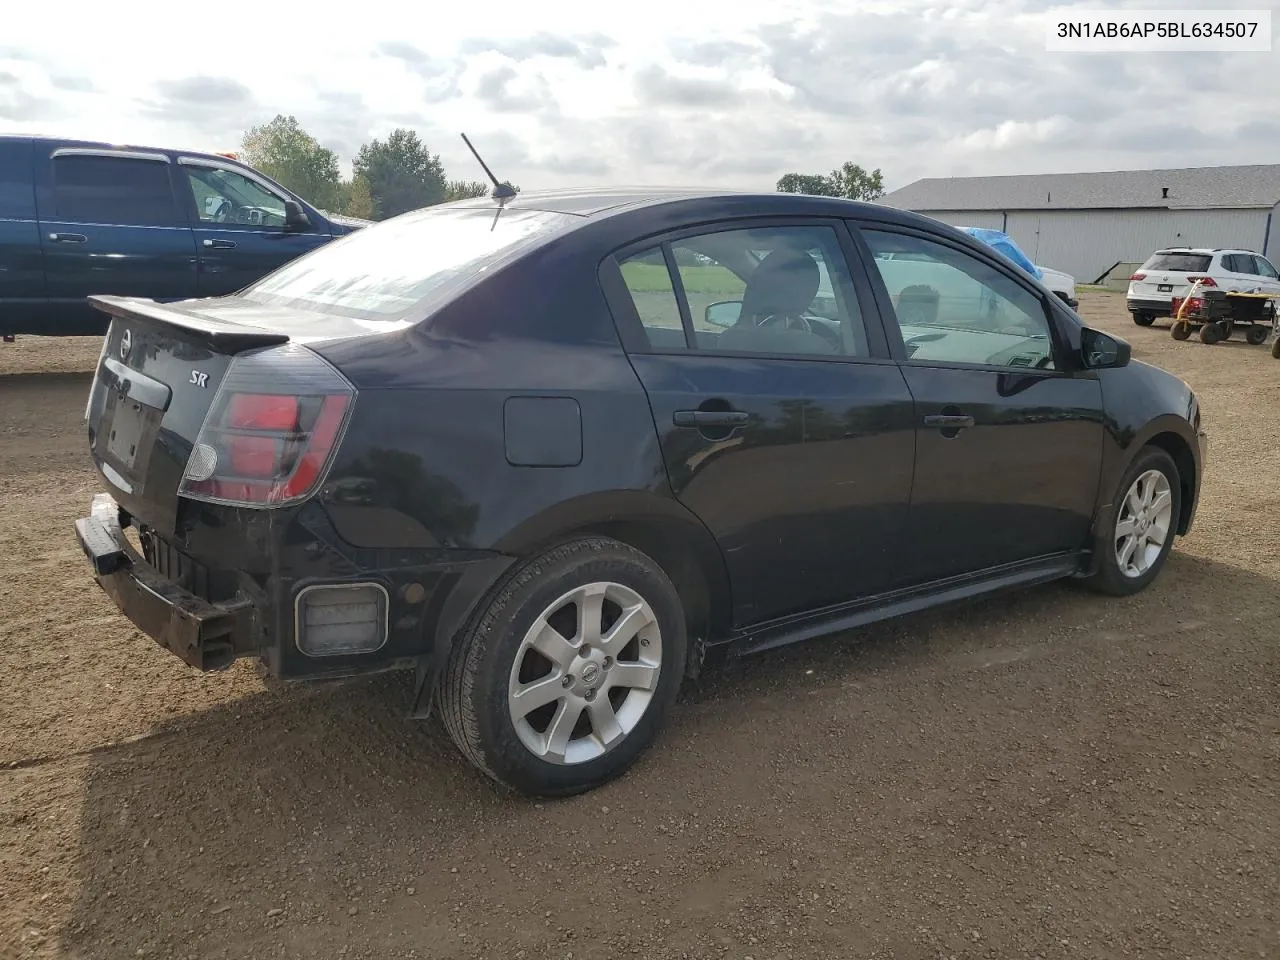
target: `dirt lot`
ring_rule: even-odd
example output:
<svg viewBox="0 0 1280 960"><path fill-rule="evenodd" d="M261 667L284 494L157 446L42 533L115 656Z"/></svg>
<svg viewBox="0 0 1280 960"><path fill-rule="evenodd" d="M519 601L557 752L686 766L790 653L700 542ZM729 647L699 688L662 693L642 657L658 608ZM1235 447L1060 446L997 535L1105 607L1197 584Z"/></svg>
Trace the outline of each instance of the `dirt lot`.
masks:
<svg viewBox="0 0 1280 960"><path fill-rule="evenodd" d="M0 945L2 957L699 958L1221 958L1280 957L1280 659L1277 648L1280 453L1269 411L1280 403L1280 364L1262 347L1173 342L1164 326L1134 328L1118 295L1085 294L1084 316L1131 339L1136 355L1184 375L1199 392L1213 440L1197 530L1178 545L1164 576L1143 596L1116 602L1061 585L920 616L739 663L688 693L658 745L628 777L586 798L539 805L504 795L470 770L437 728L400 719L406 689L397 678L280 692L267 690L247 665L219 675L198 676L129 627L91 583L70 528L97 487L86 462L80 419L98 341L0 344L0 412L0 544Z"/></svg>

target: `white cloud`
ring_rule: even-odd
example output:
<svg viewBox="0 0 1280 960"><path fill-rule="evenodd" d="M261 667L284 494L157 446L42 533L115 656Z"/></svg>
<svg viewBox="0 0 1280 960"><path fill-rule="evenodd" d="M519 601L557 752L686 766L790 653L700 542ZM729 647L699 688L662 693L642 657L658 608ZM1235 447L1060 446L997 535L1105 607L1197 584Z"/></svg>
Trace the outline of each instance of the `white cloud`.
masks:
<svg viewBox="0 0 1280 960"><path fill-rule="evenodd" d="M265 3L176 16L171 2L131 0L127 8L78 0L57 5L11 4L0 44L0 130L215 150L235 149L245 128L286 112L348 160L365 140L409 125L440 155L450 175L474 180L480 173L457 134L465 129L498 173L527 189L603 183L692 183L768 189L786 171L824 172L847 160L883 170L890 188L922 176L1272 161L1280 146L1280 129L1270 118L1280 55L1050 55L1044 49L1042 19L1052 0L651 0L643 5L572 1L536 5L502 0L441 15L438 7L375 0L339 7ZM1165 0L1160 7L1197 6L1189 0Z"/></svg>

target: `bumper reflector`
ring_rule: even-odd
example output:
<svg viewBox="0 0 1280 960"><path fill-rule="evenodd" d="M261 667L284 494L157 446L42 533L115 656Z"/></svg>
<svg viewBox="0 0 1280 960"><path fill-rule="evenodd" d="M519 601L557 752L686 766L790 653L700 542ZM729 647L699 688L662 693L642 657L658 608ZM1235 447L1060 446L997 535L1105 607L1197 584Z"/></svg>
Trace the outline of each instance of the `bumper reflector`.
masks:
<svg viewBox="0 0 1280 960"><path fill-rule="evenodd" d="M304 654L315 657L363 654L375 651L385 644L388 633L388 593L379 583L348 583L344 584L318 584L305 587L297 595L295 601L296 644Z"/></svg>

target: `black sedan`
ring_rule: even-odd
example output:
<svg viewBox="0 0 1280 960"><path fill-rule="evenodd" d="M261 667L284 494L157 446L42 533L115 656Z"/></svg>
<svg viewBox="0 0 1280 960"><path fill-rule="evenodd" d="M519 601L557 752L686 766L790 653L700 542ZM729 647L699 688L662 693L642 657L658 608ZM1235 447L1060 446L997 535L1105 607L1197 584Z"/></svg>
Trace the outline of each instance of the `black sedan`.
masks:
<svg viewBox="0 0 1280 960"><path fill-rule="evenodd" d="M76 529L97 581L135 625L194 668L212 671L249 656L286 681L412 669L415 717L437 705L460 750L492 778L527 793L564 796L619 776L654 738L683 681L713 656L754 652L989 591L1074 577L1116 596L1146 588L1196 514L1205 444L1196 397L1179 378L1131 359L1127 343L1084 325L1058 298L979 241L930 219L876 205L784 194L578 192L464 201L403 215L323 246L233 296L178 303L95 297L112 321L87 406L88 443L105 487Z"/></svg>

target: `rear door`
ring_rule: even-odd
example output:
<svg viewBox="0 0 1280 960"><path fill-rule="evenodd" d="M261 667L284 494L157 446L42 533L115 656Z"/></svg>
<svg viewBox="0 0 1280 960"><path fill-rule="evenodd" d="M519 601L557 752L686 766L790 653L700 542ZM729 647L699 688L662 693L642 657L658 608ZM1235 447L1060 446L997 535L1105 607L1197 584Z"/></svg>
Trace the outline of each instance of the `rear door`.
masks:
<svg viewBox="0 0 1280 960"><path fill-rule="evenodd" d="M173 165L165 154L139 151L57 146L36 158L41 239L50 307L50 331L63 334L98 333L105 331L107 318L87 304L87 296L98 294L137 296L164 301L196 296L195 242L179 211L171 176Z"/></svg>
<svg viewBox="0 0 1280 960"><path fill-rule="evenodd" d="M1236 252L1221 255L1221 268L1217 279L1222 289L1234 292L1252 292L1260 288L1263 284L1262 278L1257 274L1257 267L1252 254Z"/></svg>
<svg viewBox="0 0 1280 960"><path fill-rule="evenodd" d="M203 297L227 295L239 291L287 262L332 239L327 224L322 221L303 227L286 227L285 196L268 183L242 169L205 158L179 157L179 164L185 201L199 250L199 295Z"/></svg>
<svg viewBox="0 0 1280 960"><path fill-rule="evenodd" d="M602 279L634 366L648 394L672 489L681 502L704 522L722 548L732 582L735 621L739 626L866 597L892 588L900 565L914 456L912 401L902 374L890 358L870 297L866 274L847 262L848 235L837 221L729 221L655 239L620 252L602 268Z"/></svg>
<svg viewBox="0 0 1280 960"><path fill-rule="evenodd" d="M920 585L1084 548L1088 544L1100 474L1104 435L1101 388L1095 374L1070 372L1048 298L1015 268L986 253L979 255L949 239L927 231L864 222L857 233L876 269L872 281L883 315L897 320L886 331L915 401L916 458L913 491L905 540L909 547L907 574L910 585Z"/></svg>
<svg viewBox="0 0 1280 960"><path fill-rule="evenodd" d="M29 138L0 138L0 334L43 332L47 321L48 307L33 178L33 144Z"/></svg>

